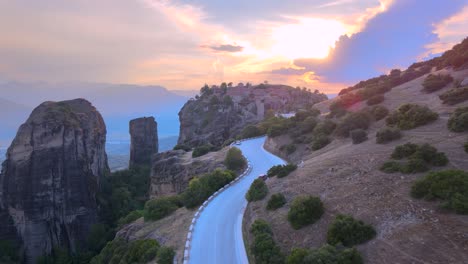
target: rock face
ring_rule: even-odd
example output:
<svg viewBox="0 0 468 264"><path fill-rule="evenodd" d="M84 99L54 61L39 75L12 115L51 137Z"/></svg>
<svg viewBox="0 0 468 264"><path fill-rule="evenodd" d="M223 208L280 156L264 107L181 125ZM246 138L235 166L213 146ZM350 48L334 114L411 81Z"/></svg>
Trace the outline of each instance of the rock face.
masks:
<svg viewBox="0 0 468 264"><path fill-rule="evenodd" d="M154 117L144 117L136 119L130 121L130 133L131 137L130 158L130 166L141 165L148 165L151 163L151 159L152 155L158 152L158 145L157 124Z"/></svg>
<svg viewBox="0 0 468 264"><path fill-rule="evenodd" d="M19 130L7 153L7 158L3 164L0 179L0 235L16 233L18 239L23 245L26 262L34 263L37 257L51 252L52 247L64 247L74 252L85 243L90 228L97 220L96 194L100 179L108 170L107 158L105 150L106 128L100 113L87 101L82 99L60 102L46 102L37 107ZM7 218L11 225L3 225Z"/></svg>
<svg viewBox="0 0 468 264"><path fill-rule="evenodd" d="M180 193L186 189L190 180L194 177L202 174L211 172L217 168L226 169L223 163L226 155L226 149L216 152L211 152L203 156L195 158L191 158L191 152L186 152L182 150L176 150L159 153L153 156L151 175L150 198L156 197L172 195Z"/></svg>
<svg viewBox="0 0 468 264"><path fill-rule="evenodd" d="M238 135L245 126L262 121L269 110L276 112L294 112L301 109L309 108L316 103L323 101L327 99L326 95L318 93L317 91L313 93L305 90L282 85L267 85L263 84L255 87L245 86L241 84L235 87L222 87L202 88L201 96L190 100L186 103L179 113L180 125L180 130L178 144L194 147L206 144L211 144L216 146L220 146L226 141Z"/></svg>

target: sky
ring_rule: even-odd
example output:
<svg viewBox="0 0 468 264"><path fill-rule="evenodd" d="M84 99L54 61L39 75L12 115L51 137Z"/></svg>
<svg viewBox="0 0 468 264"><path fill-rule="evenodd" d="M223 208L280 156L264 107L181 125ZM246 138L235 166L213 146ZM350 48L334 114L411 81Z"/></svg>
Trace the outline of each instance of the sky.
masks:
<svg viewBox="0 0 468 264"><path fill-rule="evenodd" d="M217 84L224 82L278 83L315 89L328 93L334 93L361 80L385 73L394 68L405 68L414 62L440 54L468 36L468 0L331 0L241 0L231 1L209 0L78 0L71 1L54 0L0 0L0 80L63 82L73 81L159 85L176 90L197 90L205 84Z"/></svg>

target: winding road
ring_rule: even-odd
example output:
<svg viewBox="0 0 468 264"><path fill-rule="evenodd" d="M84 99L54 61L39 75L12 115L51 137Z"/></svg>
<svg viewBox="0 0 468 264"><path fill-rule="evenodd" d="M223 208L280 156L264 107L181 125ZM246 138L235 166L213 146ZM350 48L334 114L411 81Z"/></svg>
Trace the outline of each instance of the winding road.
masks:
<svg viewBox="0 0 468 264"><path fill-rule="evenodd" d="M225 190L217 196L208 204L199 217L194 227L190 253L189 263L194 264L225 264L236 263L243 264L248 262L243 239L242 230L242 222L243 216L247 203L245 196L252 182L261 174L265 174L270 167L280 164L284 164L284 161L278 157L266 151L263 147L266 138L263 137L254 139L247 140L236 146L242 150L243 154L251 163L252 169L249 174L236 183Z"/></svg>

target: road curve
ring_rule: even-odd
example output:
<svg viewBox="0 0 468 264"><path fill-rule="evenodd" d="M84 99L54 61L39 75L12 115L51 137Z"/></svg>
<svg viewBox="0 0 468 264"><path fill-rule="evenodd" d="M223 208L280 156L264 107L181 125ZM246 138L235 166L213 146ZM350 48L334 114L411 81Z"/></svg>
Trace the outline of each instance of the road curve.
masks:
<svg viewBox="0 0 468 264"><path fill-rule="evenodd" d="M253 181L261 174L264 174L272 166L285 163L280 158L266 151L263 147L266 138L263 137L254 139L247 140L236 146L241 149L243 154L251 163L252 168L251 172L235 184L225 190L217 196L208 204L199 217L193 229L193 234L190 252L189 264L223 264L238 263L243 264L248 262L243 240L242 231L242 222L243 216L247 202L245 198L245 194Z"/></svg>

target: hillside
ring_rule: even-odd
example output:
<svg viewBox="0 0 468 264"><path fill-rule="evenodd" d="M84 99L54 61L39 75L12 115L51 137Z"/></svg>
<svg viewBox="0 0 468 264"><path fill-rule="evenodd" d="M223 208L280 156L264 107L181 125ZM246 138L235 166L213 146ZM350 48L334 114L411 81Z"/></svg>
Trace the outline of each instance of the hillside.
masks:
<svg viewBox="0 0 468 264"><path fill-rule="evenodd" d="M430 144L446 155L449 161L446 166L429 168L430 172L452 169L468 171L468 155L462 146L468 141L468 132L454 133L447 128L447 122L456 108L468 106L468 97L462 102L452 105L443 103L439 96L451 89L467 89L453 87L468 80L468 70L464 70L467 64L455 59L458 65L437 64L423 75L389 88L384 93L384 101L377 104L386 108L391 112L396 110L401 104L410 103L425 106L439 115L438 120L410 129L401 129L402 137L385 144L377 144L376 133L386 126L386 118L371 122L367 130L368 139L359 144L354 144L349 137L336 135L347 127L343 124L349 115L354 117L347 125L358 128L361 121L358 116L365 116L369 108L364 97L343 105L344 112L333 112L334 106L339 105L344 98L350 98L349 94L358 94L362 96L365 86L343 92L337 98L316 104L315 108L320 110L322 115L316 120L329 120L338 124L338 128L329 139L330 143L314 151L313 142L301 138L291 131L278 136L270 137L266 145L268 149L299 165L298 169L285 178L270 178L266 181L270 194L262 201L250 203L244 217L244 227L246 232L255 219L265 219L271 226L276 242L287 256L293 248L317 249L327 242L327 231L334 218L339 214L348 214L373 226L377 232L376 238L356 246L366 263L465 263L468 258L468 216L456 213L442 206L442 202L413 198L410 194L412 185L416 180L424 177L429 172L403 173L384 173L380 169L383 164L388 161L395 147L410 142L417 144ZM293 200L300 195L311 195L319 197L324 204L325 212L317 222L296 230L288 223L287 216ZM433 92L429 92L423 86L428 74L450 74L454 80ZM266 210L267 201L274 193L282 193L286 198L286 205L274 211ZM286 147L294 145L290 154L285 151ZM414 164L409 170L417 170ZM410 118L419 118L413 113ZM248 240L251 244L253 238L249 236ZM442 60L435 58L432 62ZM353 116L349 112L358 113Z"/></svg>

